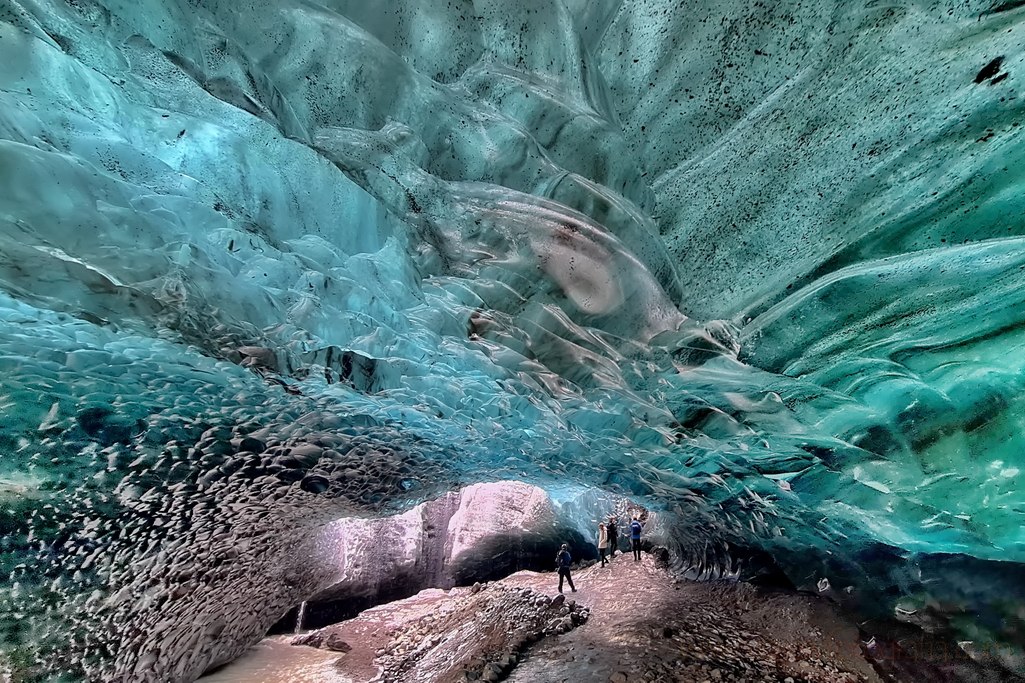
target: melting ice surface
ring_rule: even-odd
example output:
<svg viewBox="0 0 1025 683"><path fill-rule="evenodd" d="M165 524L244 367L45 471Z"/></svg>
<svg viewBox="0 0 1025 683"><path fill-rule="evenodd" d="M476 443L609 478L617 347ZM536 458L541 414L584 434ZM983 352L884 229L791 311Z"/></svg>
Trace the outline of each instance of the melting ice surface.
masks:
<svg viewBox="0 0 1025 683"><path fill-rule="evenodd" d="M1025 7L1002 0L778 3L641 0L357 0L134 0L0 0L0 573L0 643L6 666L28 679L186 681L236 656L323 580L306 558L317 527L341 516L391 513L460 484L506 477L554 487L567 482L624 493L677 521L671 543L680 563L707 572L732 570L740 558L771 558L796 586L828 592L863 615L895 617L950 634L971 653L987 650L1008 670L1025 673L1022 655L1025 366L1025 151L1021 127Z"/></svg>

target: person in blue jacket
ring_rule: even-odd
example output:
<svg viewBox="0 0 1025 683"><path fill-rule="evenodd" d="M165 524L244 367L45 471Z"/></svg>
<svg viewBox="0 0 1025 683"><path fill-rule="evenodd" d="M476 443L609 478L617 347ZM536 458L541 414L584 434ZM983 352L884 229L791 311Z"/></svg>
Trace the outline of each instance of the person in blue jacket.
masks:
<svg viewBox="0 0 1025 683"><path fill-rule="evenodd" d="M559 585L558 589L561 594L563 591L563 582L566 581L573 592L577 592L572 580L570 568L572 563L572 557L570 553L568 544L563 543L557 556L557 564L559 576Z"/></svg>
<svg viewBox="0 0 1025 683"><path fill-rule="evenodd" d="M634 516L630 524L630 531L631 545L635 561L640 561L641 557L641 535L643 527L637 516Z"/></svg>

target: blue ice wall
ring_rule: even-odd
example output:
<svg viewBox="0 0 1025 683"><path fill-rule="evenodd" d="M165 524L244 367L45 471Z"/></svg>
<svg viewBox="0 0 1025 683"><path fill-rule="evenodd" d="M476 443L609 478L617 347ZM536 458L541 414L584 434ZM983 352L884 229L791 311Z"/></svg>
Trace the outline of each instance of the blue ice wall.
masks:
<svg viewBox="0 0 1025 683"><path fill-rule="evenodd" d="M949 634L972 654L987 650L1006 669L1025 674L1022 654L1023 369L1025 257L1020 86L1025 9L1006 1L761 3L642 0L432 1L0 0L0 571L12 589L0 592L0 664L24 680L186 681L236 656L327 574L307 561L316 527L344 515L385 513L470 481L513 477L546 486L583 485L627 494L675 521L674 550L699 572L733 571L740 557L769 557L800 587L824 591L863 614L896 618Z"/></svg>

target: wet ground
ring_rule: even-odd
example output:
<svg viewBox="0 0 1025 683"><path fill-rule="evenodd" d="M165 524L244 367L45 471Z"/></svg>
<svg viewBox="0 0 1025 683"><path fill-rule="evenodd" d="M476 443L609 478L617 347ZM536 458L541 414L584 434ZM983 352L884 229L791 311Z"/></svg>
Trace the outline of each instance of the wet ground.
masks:
<svg viewBox="0 0 1025 683"><path fill-rule="evenodd" d="M274 636L263 640L240 659L214 672L209 673L200 679L204 683L355 683L355 679L343 675L333 666L338 657L336 653L305 647L292 646L289 642L292 638L285 636Z"/></svg>

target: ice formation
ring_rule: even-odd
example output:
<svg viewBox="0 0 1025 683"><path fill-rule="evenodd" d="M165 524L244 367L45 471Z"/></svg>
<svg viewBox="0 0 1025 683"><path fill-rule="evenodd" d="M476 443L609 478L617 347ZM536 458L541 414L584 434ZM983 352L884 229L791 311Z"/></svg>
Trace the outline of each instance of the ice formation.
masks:
<svg viewBox="0 0 1025 683"><path fill-rule="evenodd" d="M1025 674L1023 513L1025 250L1021 81L1025 5L1002 0L747 2L736 0L321 0L0 0L0 572L11 589L0 591L0 664L28 680L187 681L237 655L287 609L314 592L329 571L306 563L317 530L344 516L391 514L463 484L509 478L553 489L569 483L629 495L676 521L672 542L679 561L701 572L733 571L739 558L771 558L797 587L826 591L861 614L890 616L949 634L970 652Z"/></svg>

